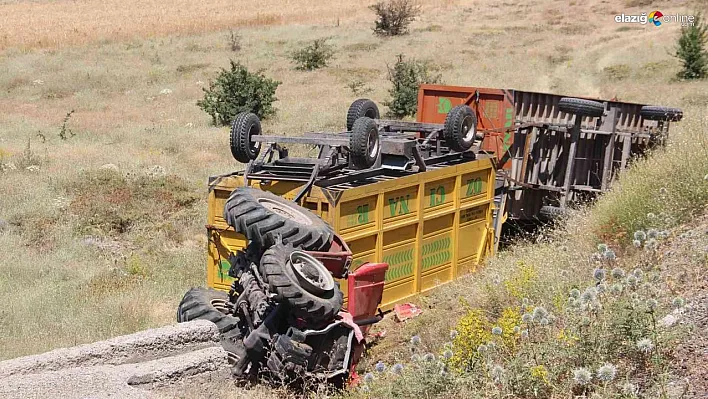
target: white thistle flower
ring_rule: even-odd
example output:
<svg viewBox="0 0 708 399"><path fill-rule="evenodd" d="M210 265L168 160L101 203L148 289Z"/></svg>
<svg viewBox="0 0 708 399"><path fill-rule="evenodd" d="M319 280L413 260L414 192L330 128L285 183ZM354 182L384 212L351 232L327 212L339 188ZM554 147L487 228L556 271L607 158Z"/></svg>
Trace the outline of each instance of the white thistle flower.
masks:
<svg viewBox="0 0 708 399"><path fill-rule="evenodd" d="M615 379L617 370L615 366L610 363L606 363L597 370L597 375L600 380L605 382L609 382Z"/></svg>
<svg viewBox="0 0 708 399"><path fill-rule="evenodd" d="M591 382L592 378L592 373L586 368L580 368L573 371L573 379L575 384L583 386L587 385Z"/></svg>
<svg viewBox="0 0 708 399"><path fill-rule="evenodd" d="M644 353L648 353L652 352L655 346L651 340L647 338L643 338L636 342L637 347L640 351Z"/></svg>

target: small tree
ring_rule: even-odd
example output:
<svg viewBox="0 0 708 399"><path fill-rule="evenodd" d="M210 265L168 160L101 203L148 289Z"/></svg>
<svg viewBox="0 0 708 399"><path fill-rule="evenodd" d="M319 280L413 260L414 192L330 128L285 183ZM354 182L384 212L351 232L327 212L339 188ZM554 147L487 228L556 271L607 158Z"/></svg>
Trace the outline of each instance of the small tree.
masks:
<svg viewBox="0 0 708 399"><path fill-rule="evenodd" d="M678 73L678 77L682 79L701 79L708 76L708 53L704 47L708 41L708 27L702 19L701 15L696 12L694 23L689 26L683 27L679 38L675 56L681 59L683 66L682 70Z"/></svg>
<svg viewBox="0 0 708 399"><path fill-rule="evenodd" d="M296 69L303 70L312 70L321 68L327 66L328 62L334 57L334 50L333 46L327 43L327 38L323 39L316 39L309 45L301 49L294 52L291 57L296 63Z"/></svg>
<svg viewBox="0 0 708 399"><path fill-rule="evenodd" d="M389 92L393 100L383 103L390 109L389 114L399 118L416 115L417 107L418 90L421 83L437 83L440 77L432 75L427 64L416 60L404 60L403 55L399 55L396 63L393 68L388 67L389 75L389 80L393 85Z"/></svg>
<svg viewBox="0 0 708 399"><path fill-rule="evenodd" d="M383 36L395 36L407 33L409 24L420 14L420 6L410 0L390 0L386 1L380 1L369 7L377 14L377 19L375 22L374 33Z"/></svg>
<svg viewBox="0 0 708 399"><path fill-rule="evenodd" d="M214 125L229 125L237 114L241 112L253 112L261 118L271 115L276 111L272 105L277 99L274 94L281 82L263 76L263 71L251 72L244 66L238 62L230 61L230 70L222 69L216 78L209 83L209 88L204 90L205 94L203 99L198 101L197 105L212 116Z"/></svg>

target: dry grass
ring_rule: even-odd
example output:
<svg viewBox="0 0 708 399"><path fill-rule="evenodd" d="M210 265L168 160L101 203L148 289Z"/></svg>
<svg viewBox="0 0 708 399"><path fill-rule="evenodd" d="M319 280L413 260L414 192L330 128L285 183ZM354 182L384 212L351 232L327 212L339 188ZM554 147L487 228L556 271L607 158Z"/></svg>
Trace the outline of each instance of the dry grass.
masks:
<svg viewBox="0 0 708 399"><path fill-rule="evenodd" d="M186 0L172 1L168 3L157 1L84 0L79 2L53 1L20 1L0 1L3 32L0 36L0 51L10 48L55 48L70 45L81 45L104 41L142 39L149 37L161 37L173 34L186 35L225 30L235 28L301 24L324 24L332 26L368 17L369 11L367 7L371 2L350 1L325 2L313 0L297 0L285 2L278 0L245 1L210 0L197 2ZM424 0L419 2L427 6L453 6L457 1Z"/></svg>
<svg viewBox="0 0 708 399"><path fill-rule="evenodd" d="M203 230L207 176L238 168L229 155L226 130L210 126L210 118L195 105L210 77L232 57L283 82L277 93L277 115L264 123L265 131L290 134L310 130L342 130L346 108L353 99L348 85L354 78L363 80L377 103L387 99L386 67L400 53L438 65L446 84L492 86L610 97L676 106L691 104L687 124L707 109L708 85L704 82L685 83L671 80L679 64L668 55L677 33L675 26L617 31L612 10L599 0L564 6L557 23L545 18L558 2L545 0L530 6L520 2L488 3L476 1L424 1L423 14L411 27L411 35L390 39L375 38L371 31L373 16L360 2L269 2L233 4L222 1L171 3L168 13L161 2L0 2L0 66L0 163L17 167L0 174L0 297L0 358L7 358L100 339L174 321L174 307L187 287L205 283ZM138 199L152 204L163 218L137 218L126 231L87 233L76 226L79 213L63 205L101 199L100 191L89 185L61 185L60 181L78 182L107 163L115 164L127 181L140 180L157 165L183 182L198 200L177 211L160 201L159 189L152 197ZM295 71L287 55L308 41L329 36L337 52L331 66L314 72ZM634 73L621 81L605 81L604 67L626 63ZM230 49L227 30L239 26L242 49L237 54ZM77 135L65 141L57 137L64 117L71 110L76 110L66 125ZM581 24L562 15L595 15Z"/></svg>

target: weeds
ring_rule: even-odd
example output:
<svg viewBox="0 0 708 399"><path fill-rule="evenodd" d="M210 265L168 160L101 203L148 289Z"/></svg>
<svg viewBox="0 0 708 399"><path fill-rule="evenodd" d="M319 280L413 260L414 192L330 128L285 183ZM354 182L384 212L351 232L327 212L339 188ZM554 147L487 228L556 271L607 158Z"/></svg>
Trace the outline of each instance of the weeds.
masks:
<svg viewBox="0 0 708 399"><path fill-rule="evenodd" d="M335 53L334 48L331 44L327 43L328 38L324 38L315 40L305 47L294 52L291 56L292 60L296 63L296 69L309 71L322 68L326 66L334 56Z"/></svg>
<svg viewBox="0 0 708 399"><path fill-rule="evenodd" d="M524 397L587 396L598 393L603 397L621 397L629 382L647 393L660 388L659 376L664 374L678 330L659 326L657 319L675 306L684 306L681 300L671 301L658 295L657 285L661 283L661 275L655 267L659 259L657 252L646 246L636 257L644 267L625 271L609 246L602 244L591 262L595 269L576 284L563 284L567 294L561 306L544 306L548 294L520 299L510 294L506 301L514 305L506 307L498 317L490 319L485 308L471 308L458 322L451 336L451 342L443 344L437 361L430 356L416 353L421 340L416 336L411 339L413 358L400 366L404 373L374 373L360 390L361 394L372 397L402 397L399 390L405 390L405 394L437 397L452 391L459 397ZM518 281L533 281L529 284L543 284L527 279L528 269L522 266L503 283L507 286L516 285Z"/></svg>
<svg viewBox="0 0 708 399"><path fill-rule="evenodd" d="M631 73L631 68L626 64L617 64L609 66L603 68L603 72L607 78L614 81L627 79Z"/></svg>
<svg viewBox="0 0 708 399"><path fill-rule="evenodd" d="M367 84L362 80L358 78L355 78L349 82L346 86L352 93L355 96L359 96L370 92L373 90L365 85Z"/></svg>
<svg viewBox="0 0 708 399"><path fill-rule="evenodd" d="M74 137L76 135L71 129L67 127L69 120L74 113L76 111L72 109L72 110L67 113L63 119L58 135L61 140L64 141L68 140L70 137Z"/></svg>
<svg viewBox="0 0 708 399"><path fill-rule="evenodd" d="M229 30L229 35L228 33L227 40L228 48L233 52L239 52L242 48L242 37L238 33L233 30Z"/></svg>
<svg viewBox="0 0 708 399"><path fill-rule="evenodd" d="M63 184L64 190L73 197L69 203L68 210L71 214L76 215L76 230L77 234L94 236L123 234L128 232L138 224L155 224L195 203L198 198L187 184L177 176L163 175L152 177L145 175L126 177L112 170L104 170L86 172L77 179Z"/></svg>
<svg viewBox="0 0 708 399"><path fill-rule="evenodd" d="M17 159L15 163L16 167L21 170L38 171L42 163L42 158L35 153L32 148L31 143L31 139L28 139L25 148L22 153Z"/></svg>

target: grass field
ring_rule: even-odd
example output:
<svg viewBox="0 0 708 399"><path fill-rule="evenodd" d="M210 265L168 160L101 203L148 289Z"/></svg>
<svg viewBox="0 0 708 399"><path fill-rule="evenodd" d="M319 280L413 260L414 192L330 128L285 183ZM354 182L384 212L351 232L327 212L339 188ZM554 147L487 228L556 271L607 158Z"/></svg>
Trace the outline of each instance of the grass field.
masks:
<svg viewBox="0 0 708 399"><path fill-rule="evenodd" d="M423 1L423 15L411 25L411 34L391 39L372 36L373 14L358 2L270 1L237 3L216 0L201 2L107 2L79 1L0 1L0 187L0 320L0 360L99 339L173 322L176 306L187 287L205 284L204 220L207 176L239 168L230 156L226 129L210 126L210 118L195 105L209 79L232 58L283 82L277 92L277 115L263 124L267 132L291 134L311 130L342 130L346 108L357 97L346 85L355 79L365 82L366 95L380 103L388 98L387 66L400 54L430 62L448 84L515 88L583 96L616 97L621 100L684 107L686 120L672 129L677 145L655 165L659 168L691 167L704 176L706 143L705 122L708 109L708 83L675 81L680 63L670 55L680 28L674 23L659 27L616 24L613 15L658 9L686 13L701 5L701 1L611 2L596 0L564 3L544 0L528 4L518 1ZM337 52L331 66L314 72L295 71L288 55L312 39L329 37ZM614 201L601 204L595 220L605 224L618 205L637 206L619 193ZM675 170L656 169L652 178L673 179L672 188L681 189ZM228 40L231 29L241 36L242 50L233 53Z"/></svg>

